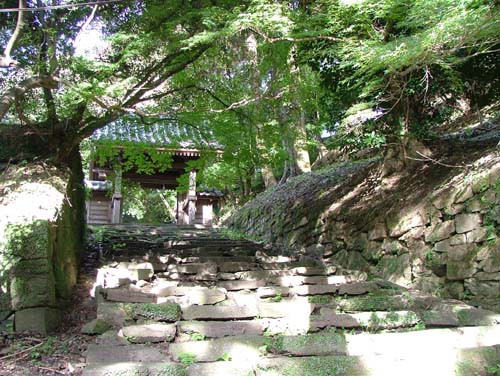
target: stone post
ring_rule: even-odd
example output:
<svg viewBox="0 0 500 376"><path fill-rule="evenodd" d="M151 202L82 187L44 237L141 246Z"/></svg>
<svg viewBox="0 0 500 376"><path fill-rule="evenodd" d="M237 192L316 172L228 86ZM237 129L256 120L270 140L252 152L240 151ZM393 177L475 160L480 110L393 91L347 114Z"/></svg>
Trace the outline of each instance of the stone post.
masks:
<svg viewBox="0 0 500 376"><path fill-rule="evenodd" d="M196 210L196 170L192 170L189 174L189 178L188 199L188 212L189 224L194 224L195 222Z"/></svg>

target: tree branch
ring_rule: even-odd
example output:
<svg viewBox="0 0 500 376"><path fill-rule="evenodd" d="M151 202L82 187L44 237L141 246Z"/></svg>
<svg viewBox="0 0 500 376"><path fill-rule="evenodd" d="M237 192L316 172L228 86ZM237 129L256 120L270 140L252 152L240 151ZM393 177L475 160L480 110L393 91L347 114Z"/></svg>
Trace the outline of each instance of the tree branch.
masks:
<svg viewBox="0 0 500 376"><path fill-rule="evenodd" d="M24 11L33 12L45 10L63 9L79 7L87 6L100 5L106 4L123 2L125 0L98 0L100 1L95 1L80 3L76 3L56 5L42 6L38 7L28 8L24 5L19 8L8 8L0 9L0 13L6 13L19 11L20 12Z"/></svg>
<svg viewBox="0 0 500 376"><path fill-rule="evenodd" d="M159 86L163 83L170 77L180 72L199 58L209 47L208 45L202 47L194 53L194 55L181 62L175 63L170 64L170 66L174 65L174 68L168 69L161 73L157 79L150 79L138 88L133 95L131 95L121 106L125 108L130 108L139 103L144 95ZM155 72L153 71L150 76Z"/></svg>
<svg viewBox="0 0 500 376"><path fill-rule="evenodd" d="M296 42L318 41L320 40L339 41L343 41L343 39L332 36L324 35L319 35L300 37L285 36L283 37L269 37L266 33L255 27L249 27L247 29L262 37L266 42L270 43L281 42L281 41Z"/></svg>
<svg viewBox="0 0 500 376"><path fill-rule="evenodd" d="M5 93L0 99L0 120L4 118L7 113L16 100L23 98L26 93L30 90L36 88L40 88L57 89L57 78L50 76L40 76L38 77L34 77L21 81L19 86L11 88L5 92Z"/></svg>
<svg viewBox="0 0 500 376"><path fill-rule="evenodd" d="M19 38L22 32L22 30L25 24L24 17L24 12L22 9L26 7L26 0L19 0L19 5L17 21L16 26L13 33L10 38L5 48L2 56L0 59L0 68L6 68L15 66L19 63L17 61L11 58L11 53L12 49Z"/></svg>

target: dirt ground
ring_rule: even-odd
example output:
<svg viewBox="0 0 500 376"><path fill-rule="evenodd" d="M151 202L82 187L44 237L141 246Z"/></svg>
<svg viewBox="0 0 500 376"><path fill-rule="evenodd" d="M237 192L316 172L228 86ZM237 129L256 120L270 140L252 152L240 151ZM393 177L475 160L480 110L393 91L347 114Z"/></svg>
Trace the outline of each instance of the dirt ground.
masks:
<svg viewBox="0 0 500 376"><path fill-rule="evenodd" d="M56 332L45 338L32 333L13 333L6 328L0 328L0 376L23 375L35 376L42 375L81 375L85 364L85 358L84 353L92 337L80 333L81 327L95 316L95 307L89 293L94 278L90 273L81 276L73 294L73 298L65 312L64 321L60 329Z"/></svg>

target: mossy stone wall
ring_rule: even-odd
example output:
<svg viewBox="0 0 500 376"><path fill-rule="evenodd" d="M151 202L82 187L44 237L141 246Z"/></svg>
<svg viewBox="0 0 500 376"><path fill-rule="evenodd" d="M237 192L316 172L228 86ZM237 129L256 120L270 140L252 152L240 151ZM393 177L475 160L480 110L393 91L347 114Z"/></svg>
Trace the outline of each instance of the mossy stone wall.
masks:
<svg viewBox="0 0 500 376"><path fill-rule="evenodd" d="M380 277L405 286L410 286L446 297L459 298L500 312L500 165L496 151L477 155L470 161L471 169L448 168L440 165L422 166L420 171L410 171L407 175L391 176L379 181L375 180L377 164L358 164L358 169L348 165L335 167L301 177L265 193L239 210L227 223L232 230L280 245L284 252L300 254L304 257L339 266L347 273L351 270L366 272L370 276Z"/></svg>
<svg viewBox="0 0 500 376"><path fill-rule="evenodd" d="M47 317L60 317L56 315L47 315L43 313L48 309L64 307L77 280L79 254L83 248L85 231L84 212L84 195L83 178L80 173L39 164L12 166L0 177L5 188L0 198L0 207L5 214L0 220L0 320L8 316L10 312L19 312L15 316L16 326L26 329L31 328L44 333L56 326ZM40 322L35 322L33 312L40 312ZM31 323L20 322L28 316ZM20 314L31 308L30 315Z"/></svg>

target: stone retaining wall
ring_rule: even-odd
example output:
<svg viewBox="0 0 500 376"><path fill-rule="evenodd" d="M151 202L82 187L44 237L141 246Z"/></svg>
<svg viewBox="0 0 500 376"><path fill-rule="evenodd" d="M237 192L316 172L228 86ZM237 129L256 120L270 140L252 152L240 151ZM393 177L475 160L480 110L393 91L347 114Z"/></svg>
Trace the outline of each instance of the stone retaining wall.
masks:
<svg viewBox="0 0 500 376"><path fill-rule="evenodd" d="M78 255L83 245L83 215L77 214L76 209L81 198L83 187L76 186L72 175L41 164L11 167L1 176L2 192L0 199L0 207L2 214L0 221L0 323L14 313L14 323L16 331L33 330L45 334L61 324L61 310L69 299L71 290L76 283L78 260Z"/></svg>
<svg viewBox="0 0 500 376"><path fill-rule="evenodd" d="M375 183L372 178L377 165L370 164L354 173L346 173L340 168L300 177L301 183L292 182L263 195L245 206L229 220L228 224L235 231L244 232L281 245L285 251L301 253L305 256L323 260L327 259L347 269L360 270L405 286L410 286L447 297L454 297L500 311L500 164L497 151L476 158L467 171L436 165L424 166L404 176L394 176Z"/></svg>

